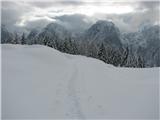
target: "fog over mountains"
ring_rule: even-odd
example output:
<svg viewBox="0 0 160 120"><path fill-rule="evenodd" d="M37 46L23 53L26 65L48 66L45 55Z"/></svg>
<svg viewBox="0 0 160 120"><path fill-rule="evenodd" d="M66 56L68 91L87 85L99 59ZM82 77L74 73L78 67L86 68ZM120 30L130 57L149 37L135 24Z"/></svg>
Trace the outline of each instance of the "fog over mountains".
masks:
<svg viewBox="0 0 160 120"><path fill-rule="evenodd" d="M92 57L97 58L104 61L104 62L112 64L117 66L136 67L147 67L160 66L160 37L159 39L160 31L160 26L156 25L148 25L142 27L136 32L128 32L122 33L119 29L113 22L104 20L99 20L89 28L85 30L81 33L75 33L67 28L61 24L55 23L50 23L42 29L35 29L31 30L29 34L26 34L20 35L16 33L10 33L4 25L2 27L2 43L29 44L40 44L49 46L57 49L63 52L74 54L79 54Z"/></svg>

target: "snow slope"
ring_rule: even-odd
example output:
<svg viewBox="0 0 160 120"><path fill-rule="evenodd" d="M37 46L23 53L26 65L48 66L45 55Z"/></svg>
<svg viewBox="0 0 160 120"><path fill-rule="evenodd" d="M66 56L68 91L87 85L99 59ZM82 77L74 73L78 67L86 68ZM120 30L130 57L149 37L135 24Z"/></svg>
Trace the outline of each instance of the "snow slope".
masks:
<svg viewBox="0 0 160 120"><path fill-rule="evenodd" d="M2 45L2 117L6 119L12 118L13 119L69 119L73 118L86 119L113 119L111 118L120 119L125 119L123 118L132 119L136 118L143 119L147 118L150 119L158 119L158 112L159 101L158 96L159 72L159 68L136 69L128 68L117 68L102 62L98 60L81 56L75 56L62 53L48 47L37 45L28 46L16 45Z"/></svg>

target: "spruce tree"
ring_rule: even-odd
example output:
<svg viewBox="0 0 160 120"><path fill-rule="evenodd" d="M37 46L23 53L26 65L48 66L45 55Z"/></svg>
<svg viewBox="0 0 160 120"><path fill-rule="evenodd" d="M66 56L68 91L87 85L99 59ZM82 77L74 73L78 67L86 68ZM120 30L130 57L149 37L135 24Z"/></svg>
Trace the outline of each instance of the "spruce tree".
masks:
<svg viewBox="0 0 160 120"><path fill-rule="evenodd" d="M24 44L26 44L26 40L24 32L22 35L21 42L22 46Z"/></svg>
<svg viewBox="0 0 160 120"><path fill-rule="evenodd" d="M105 62L106 62L106 52L104 44L102 43L99 49L98 55L99 59Z"/></svg>

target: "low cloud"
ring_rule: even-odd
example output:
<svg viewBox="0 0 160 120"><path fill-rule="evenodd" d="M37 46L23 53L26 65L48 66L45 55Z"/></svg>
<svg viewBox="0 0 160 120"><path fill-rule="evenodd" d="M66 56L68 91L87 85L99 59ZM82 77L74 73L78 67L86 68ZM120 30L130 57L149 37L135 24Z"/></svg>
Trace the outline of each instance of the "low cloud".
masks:
<svg viewBox="0 0 160 120"><path fill-rule="evenodd" d="M79 32L83 31L88 28L94 23L98 20L110 20L114 22L119 28L122 32L128 32L137 31L140 25L144 23L155 24L159 24L160 20L159 19L159 11L160 13L159 5L159 1L141 2L136 1L132 2L126 2L128 1L122 2L108 2L92 0L91 2L87 2L83 0L73 0L71 1L63 1L33 2L34 1L26 2L28 1L22 2L7 2L3 1L2 4L2 24L5 24L7 28L11 31L19 30L20 31L28 31L34 28L42 28L46 26L48 24L52 22L57 22L63 25L72 31ZM116 12L120 9L122 11L120 12ZM111 9L115 7L117 10L115 9ZM124 8L126 7L126 11ZM128 11L127 10L130 10L130 12Z"/></svg>
<svg viewBox="0 0 160 120"><path fill-rule="evenodd" d="M57 22L63 25L70 30L74 32L81 32L89 28L94 22L93 23L92 18L89 17L81 14L76 14L72 15L67 15L59 16L54 18L56 21Z"/></svg>

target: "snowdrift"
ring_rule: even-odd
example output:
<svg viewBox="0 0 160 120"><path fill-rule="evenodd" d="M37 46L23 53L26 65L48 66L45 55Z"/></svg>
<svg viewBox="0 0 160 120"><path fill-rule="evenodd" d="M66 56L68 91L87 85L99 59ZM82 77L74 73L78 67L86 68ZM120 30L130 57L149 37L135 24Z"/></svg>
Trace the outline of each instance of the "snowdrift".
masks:
<svg viewBox="0 0 160 120"><path fill-rule="evenodd" d="M159 86L159 68L136 69L134 68L117 68L95 59L79 56L69 55L58 51L48 47L37 45L28 46L16 45L2 45L2 117L6 119L72 119L76 118L78 119L125 119L132 119L136 118L143 119L158 119L159 95L158 90Z"/></svg>

